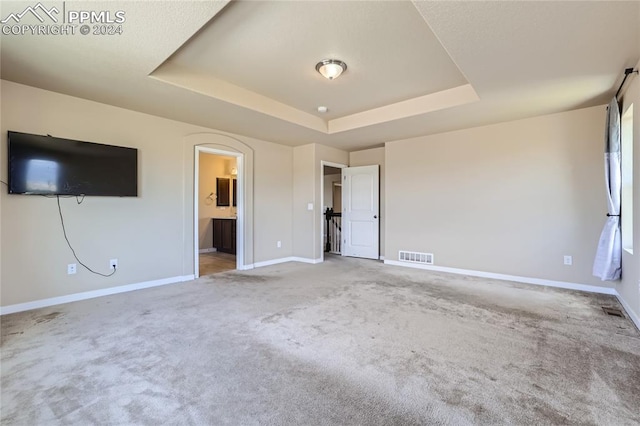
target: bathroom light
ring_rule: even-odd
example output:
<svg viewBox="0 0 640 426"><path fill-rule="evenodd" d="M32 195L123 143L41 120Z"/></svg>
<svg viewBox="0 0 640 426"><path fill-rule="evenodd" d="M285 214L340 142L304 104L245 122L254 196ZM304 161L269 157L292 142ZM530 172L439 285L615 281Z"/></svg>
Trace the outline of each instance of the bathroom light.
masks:
<svg viewBox="0 0 640 426"><path fill-rule="evenodd" d="M347 69L347 65L342 61L334 59L325 59L316 64L316 70L327 79L332 80L339 76Z"/></svg>

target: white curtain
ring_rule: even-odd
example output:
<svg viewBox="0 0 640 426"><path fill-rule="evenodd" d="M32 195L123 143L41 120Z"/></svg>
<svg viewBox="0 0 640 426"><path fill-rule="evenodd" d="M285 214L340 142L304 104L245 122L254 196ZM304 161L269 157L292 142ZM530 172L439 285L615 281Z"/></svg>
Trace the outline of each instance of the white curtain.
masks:
<svg viewBox="0 0 640 426"><path fill-rule="evenodd" d="M601 234L593 267L593 275L603 280L618 280L621 276L621 255L622 251L621 240L620 216L621 180L620 141L620 114L617 100L614 96L607 109L607 123L605 133L605 180L607 192L608 216L605 225Z"/></svg>

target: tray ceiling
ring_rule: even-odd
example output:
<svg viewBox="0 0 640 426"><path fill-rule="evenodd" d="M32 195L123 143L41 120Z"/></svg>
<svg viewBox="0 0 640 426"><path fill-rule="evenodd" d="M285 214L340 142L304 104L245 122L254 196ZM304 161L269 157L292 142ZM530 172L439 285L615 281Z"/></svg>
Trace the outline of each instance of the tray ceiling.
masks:
<svg viewBox="0 0 640 426"><path fill-rule="evenodd" d="M389 141L607 103L620 81L623 68L637 65L640 53L640 1L505 2L449 1L309 1L219 1L164 2L82 1L66 2L67 6L89 10L125 10L127 18L122 35L115 37L91 36L27 36L1 35L0 68L2 79L224 131L294 146L315 142L348 150L363 149ZM314 70L315 63L327 57L345 60L349 68L339 79L327 81ZM1 17L21 12L33 2L0 2ZM62 2L47 1L45 6L62 8ZM315 109L322 104L330 110L322 115Z"/></svg>

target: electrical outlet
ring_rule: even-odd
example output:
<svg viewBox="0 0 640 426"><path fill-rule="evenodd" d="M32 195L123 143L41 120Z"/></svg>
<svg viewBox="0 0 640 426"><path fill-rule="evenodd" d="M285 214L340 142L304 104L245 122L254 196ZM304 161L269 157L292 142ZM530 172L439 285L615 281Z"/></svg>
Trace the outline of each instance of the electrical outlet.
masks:
<svg viewBox="0 0 640 426"><path fill-rule="evenodd" d="M67 269L68 276L69 275L76 274L77 270L76 269L76 265L75 263L73 264L68 264Z"/></svg>
<svg viewBox="0 0 640 426"><path fill-rule="evenodd" d="M110 270L113 270L118 268L118 259L110 259L109 263L110 267Z"/></svg>
<svg viewBox="0 0 640 426"><path fill-rule="evenodd" d="M308 203L307 206L307 210L309 211L313 211L314 208L313 203Z"/></svg>
<svg viewBox="0 0 640 426"><path fill-rule="evenodd" d="M569 255L565 255L564 258L564 265L572 266L572 256Z"/></svg>
<svg viewBox="0 0 640 426"><path fill-rule="evenodd" d="M281 248L282 244L281 245L281 241L277 241L277 248Z"/></svg>

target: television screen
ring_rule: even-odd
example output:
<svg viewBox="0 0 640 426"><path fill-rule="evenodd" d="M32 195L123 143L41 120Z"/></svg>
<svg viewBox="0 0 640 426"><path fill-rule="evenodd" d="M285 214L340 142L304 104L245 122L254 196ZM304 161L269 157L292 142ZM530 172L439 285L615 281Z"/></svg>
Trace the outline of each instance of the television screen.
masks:
<svg viewBox="0 0 640 426"><path fill-rule="evenodd" d="M14 194L107 196L137 196L137 149L37 135L8 131L8 145L9 193Z"/></svg>

